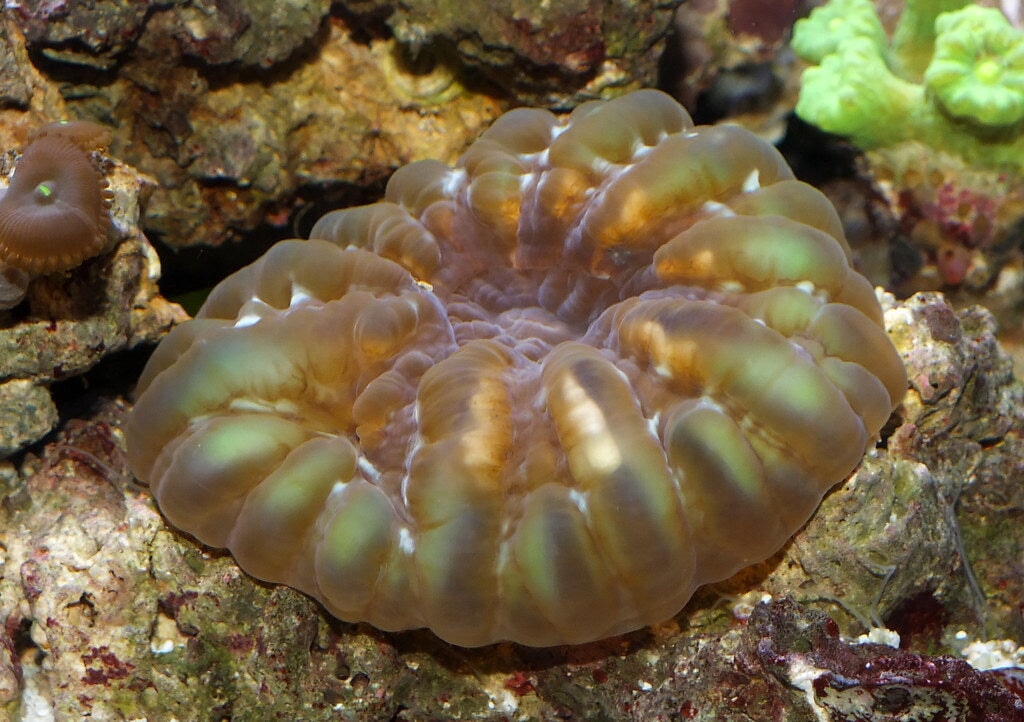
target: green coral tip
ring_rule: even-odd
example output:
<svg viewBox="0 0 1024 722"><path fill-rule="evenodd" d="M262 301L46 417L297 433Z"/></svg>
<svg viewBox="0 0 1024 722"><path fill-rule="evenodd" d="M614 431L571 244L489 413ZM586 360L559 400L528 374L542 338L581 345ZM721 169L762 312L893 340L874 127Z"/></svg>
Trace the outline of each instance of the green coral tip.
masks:
<svg viewBox="0 0 1024 722"><path fill-rule="evenodd" d="M893 74L868 38L849 38L836 52L825 57L821 64L804 71L796 112L802 119L829 132L850 137L855 144L865 149L878 147L905 140L910 131L907 120L913 109L923 102L923 88L902 80Z"/></svg>
<svg viewBox="0 0 1024 722"><path fill-rule="evenodd" d="M934 56L925 73L925 85L946 111L955 118L983 126L1000 127L1024 121L1024 35L1012 27L1000 11L971 5L957 11L942 14L936 21L937 37Z"/></svg>
<svg viewBox="0 0 1024 722"><path fill-rule="evenodd" d="M806 61L816 64L837 51L841 44L852 38L864 38L871 42L880 57L884 57L888 40L871 0L833 0L827 4L814 9L807 18L795 22L791 45L795 53Z"/></svg>

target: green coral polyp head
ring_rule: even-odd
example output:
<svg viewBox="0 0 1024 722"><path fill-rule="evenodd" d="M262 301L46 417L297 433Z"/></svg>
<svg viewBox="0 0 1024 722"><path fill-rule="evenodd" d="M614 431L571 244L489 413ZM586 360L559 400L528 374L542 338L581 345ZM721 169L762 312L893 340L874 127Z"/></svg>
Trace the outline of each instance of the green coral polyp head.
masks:
<svg viewBox="0 0 1024 722"><path fill-rule="evenodd" d="M969 6L957 11L943 14L936 21L937 38L934 56L925 73L925 85L948 113L956 118L985 126L999 127L1014 124L1024 119L1024 36L1012 27L1000 11L990 8Z"/></svg>
<svg viewBox="0 0 1024 722"><path fill-rule="evenodd" d="M881 57L889 41L871 0L834 0L826 5L814 9L809 16L796 22L792 42L793 50L803 59L813 63L820 63L826 56L835 52L843 42L853 38L866 38Z"/></svg>
<svg viewBox="0 0 1024 722"><path fill-rule="evenodd" d="M802 78L802 88L795 112L803 119L829 132L848 136L861 147L872 148L885 145L894 139L901 140L906 118L923 99L923 88L894 76L868 38L856 37L847 40L833 53L825 57L819 66L808 68Z"/></svg>

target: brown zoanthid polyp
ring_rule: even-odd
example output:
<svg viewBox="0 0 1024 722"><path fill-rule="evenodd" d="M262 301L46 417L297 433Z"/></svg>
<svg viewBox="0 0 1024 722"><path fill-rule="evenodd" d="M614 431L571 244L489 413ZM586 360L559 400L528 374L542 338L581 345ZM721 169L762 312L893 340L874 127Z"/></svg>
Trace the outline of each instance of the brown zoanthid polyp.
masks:
<svg viewBox="0 0 1024 722"><path fill-rule="evenodd" d="M33 275L38 275L71 269L105 249L107 243L112 196L107 181L91 152L105 149L110 140L110 131L103 126L87 121L49 123L36 130L18 161L10 185L0 197L0 262Z"/></svg>

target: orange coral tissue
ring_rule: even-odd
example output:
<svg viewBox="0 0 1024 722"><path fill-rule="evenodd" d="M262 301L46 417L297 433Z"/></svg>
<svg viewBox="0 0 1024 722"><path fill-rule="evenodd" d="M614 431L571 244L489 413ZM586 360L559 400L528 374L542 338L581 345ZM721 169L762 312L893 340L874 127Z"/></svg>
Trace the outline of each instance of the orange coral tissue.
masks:
<svg viewBox="0 0 1024 722"><path fill-rule="evenodd" d="M826 491L855 467L905 388L904 368L883 330L880 309L869 283L853 269L836 212L819 192L796 180L777 151L740 127L695 127L679 104L657 91L640 91L614 101L585 103L563 120L543 110L519 109L502 116L452 168L427 160L396 172L381 203L329 213L316 224L310 241L285 241L217 287L195 319L173 330L149 361L127 429L131 465L152 490L168 521L208 544L228 548L250 574L307 591L343 620L364 620L386 630L428 627L446 640L469 647L506 639L532 645L586 642L661 621L679 611L696 588L770 556L807 520Z"/></svg>

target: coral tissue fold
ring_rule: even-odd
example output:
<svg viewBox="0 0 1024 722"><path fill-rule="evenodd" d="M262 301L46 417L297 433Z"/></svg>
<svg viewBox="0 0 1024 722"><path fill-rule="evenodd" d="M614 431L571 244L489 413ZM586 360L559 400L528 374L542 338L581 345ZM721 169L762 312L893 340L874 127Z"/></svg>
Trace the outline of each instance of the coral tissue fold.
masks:
<svg viewBox="0 0 1024 722"><path fill-rule="evenodd" d="M826 491L854 468L905 388L904 368L882 329L880 308L867 281L853 270L837 215L821 194L795 179L777 151L740 127L695 127L680 105L657 91L641 91L616 100L583 104L564 120L535 108L515 110L500 118L451 169L437 162L416 162L393 175L384 202L327 214L306 241L285 241L217 287L195 319L175 329L157 349L143 375L127 429L131 466L150 486L168 521L209 545L227 547L252 575L307 591L343 620L365 620L385 630L428 627L449 642L470 646L508 639L535 646L585 642L661 621L679 611L698 585L721 579L774 553L809 517Z"/></svg>

